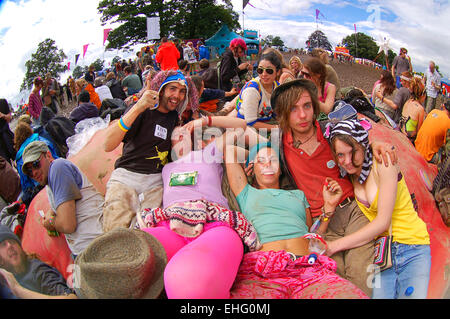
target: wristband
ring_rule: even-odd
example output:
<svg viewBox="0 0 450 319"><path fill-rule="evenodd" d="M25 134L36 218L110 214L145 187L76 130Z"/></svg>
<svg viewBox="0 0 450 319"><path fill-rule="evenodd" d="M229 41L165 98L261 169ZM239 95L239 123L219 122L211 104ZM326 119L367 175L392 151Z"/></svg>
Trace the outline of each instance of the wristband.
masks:
<svg viewBox="0 0 450 319"><path fill-rule="evenodd" d="M125 128L127 131L130 130L130 127L126 126L124 122L123 123L123 119L121 116L120 121L120 123L124 129Z"/></svg>
<svg viewBox="0 0 450 319"><path fill-rule="evenodd" d="M120 120L116 123L118 123L118 127L124 132L126 132L124 133L128 132L128 130L124 128L121 124Z"/></svg>
<svg viewBox="0 0 450 319"><path fill-rule="evenodd" d="M212 120L211 116L208 116L208 126L210 127L212 124Z"/></svg>
<svg viewBox="0 0 450 319"><path fill-rule="evenodd" d="M55 219L54 221L55 216L51 216L48 220L48 223L53 227L55 227Z"/></svg>

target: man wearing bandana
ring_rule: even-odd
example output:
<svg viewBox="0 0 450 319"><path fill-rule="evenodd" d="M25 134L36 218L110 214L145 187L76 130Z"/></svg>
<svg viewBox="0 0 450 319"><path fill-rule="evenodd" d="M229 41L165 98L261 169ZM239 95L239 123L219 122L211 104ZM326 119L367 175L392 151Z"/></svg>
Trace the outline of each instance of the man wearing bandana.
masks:
<svg viewBox="0 0 450 319"><path fill-rule="evenodd" d="M321 219L323 223L328 223L327 233L323 234L326 240L334 240L356 231L369 222L357 205L354 198L353 187L348 177L342 178L339 168L334 158L329 144L323 135L325 127L316 120L319 113L319 109L316 90L311 81L302 79L289 82L280 86L273 92L271 102L279 119L281 131L279 143L282 148L281 159L286 174L294 185L304 192L310 206L312 217ZM368 280L371 274L369 265L373 264L373 240L363 246L335 254L331 257L337 262L337 273L354 284L369 296L371 295L371 289ZM343 191L341 201L335 211L325 205L322 196L322 190L327 178L337 180ZM374 157L378 160L384 152L386 146L382 143L374 143ZM390 157L395 159L395 153Z"/></svg>
<svg viewBox="0 0 450 319"><path fill-rule="evenodd" d="M172 132L177 125L179 117L187 107L193 85L189 85L185 77L180 72L172 71L161 71L152 81L137 103L129 106L119 121L114 122L108 127L104 147L106 152L112 151L123 141L123 149L122 156L116 161L114 170L107 184L103 214L103 231L106 232L119 227L127 228L135 224L136 213L143 208L152 208L159 207L162 202L163 185L161 175L162 168L169 160Z"/></svg>

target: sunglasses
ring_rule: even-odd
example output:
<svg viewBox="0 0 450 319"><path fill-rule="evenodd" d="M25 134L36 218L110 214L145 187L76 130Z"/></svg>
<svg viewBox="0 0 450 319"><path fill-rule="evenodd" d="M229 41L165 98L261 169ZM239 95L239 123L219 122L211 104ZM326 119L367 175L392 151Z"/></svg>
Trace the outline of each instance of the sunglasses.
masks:
<svg viewBox="0 0 450 319"><path fill-rule="evenodd" d="M308 79L312 78L311 77L310 73L304 72L302 71L300 72L303 77Z"/></svg>
<svg viewBox="0 0 450 319"><path fill-rule="evenodd" d="M41 160L40 158L36 160L29 165L25 166L23 170L25 175L29 176L30 178L32 175L33 168L34 169L39 169L41 166Z"/></svg>
<svg viewBox="0 0 450 319"><path fill-rule="evenodd" d="M256 71L257 71L258 74L263 74L264 70L265 71L270 75L271 75L275 72L274 70L270 68L258 67Z"/></svg>

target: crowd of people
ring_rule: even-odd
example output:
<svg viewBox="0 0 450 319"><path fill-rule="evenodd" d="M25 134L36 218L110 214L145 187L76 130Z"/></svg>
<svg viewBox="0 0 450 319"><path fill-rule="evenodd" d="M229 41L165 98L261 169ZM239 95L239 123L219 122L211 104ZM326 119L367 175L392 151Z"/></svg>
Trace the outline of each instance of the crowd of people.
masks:
<svg viewBox="0 0 450 319"><path fill-rule="evenodd" d="M279 51L269 47L261 51L256 62L245 59L247 47L243 39L233 39L217 65L210 66L209 50L201 41L182 43L163 38L159 46L144 46L136 55L136 61L118 62L103 75L96 74L92 65L81 79L68 78L67 97L78 103L67 118L60 115L59 83L50 75L35 78L29 100L29 114L20 117L14 132L9 129L11 118L7 100L0 100L0 128L3 133L0 148L2 175L9 180L1 186L1 208L9 209L18 202L28 207L35 196L45 187L51 208L42 215L42 226L49 231L64 234L73 260L79 272L74 282L67 283L58 270L26 255L21 245L20 234L5 225L0 226L0 294L4 298L302 298L426 298L431 268L430 239L425 222L418 216L398 162L395 146L368 138L369 120L346 115L353 110L404 134L427 162L438 165L441 178L437 192L449 187L450 101L436 104L440 79L432 61L423 80L412 76L412 64L403 47L390 71L383 70L370 95L356 87L341 87L339 75L330 64L325 49L314 49L304 60L295 55L287 61ZM75 125L87 119L101 117L113 109L119 110L106 129L102 149L109 153L123 143L122 152L107 183L105 196L101 195L82 170L66 158L68 148L63 139L74 134ZM392 236L392 267L376 271L374 243L387 232ZM312 248L317 241L322 248L318 252Z"/></svg>

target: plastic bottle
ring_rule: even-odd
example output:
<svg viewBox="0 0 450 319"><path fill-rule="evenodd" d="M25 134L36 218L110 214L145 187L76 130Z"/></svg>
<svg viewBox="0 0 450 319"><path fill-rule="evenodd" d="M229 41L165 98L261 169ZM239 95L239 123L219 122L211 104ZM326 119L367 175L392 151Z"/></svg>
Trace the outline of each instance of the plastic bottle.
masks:
<svg viewBox="0 0 450 319"><path fill-rule="evenodd" d="M313 264L315 263L318 257L319 256L323 254L326 250L326 245L320 239L316 238L310 238L309 241L309 248L310 254L308 258L308 264L312 265Z"/></svg>

